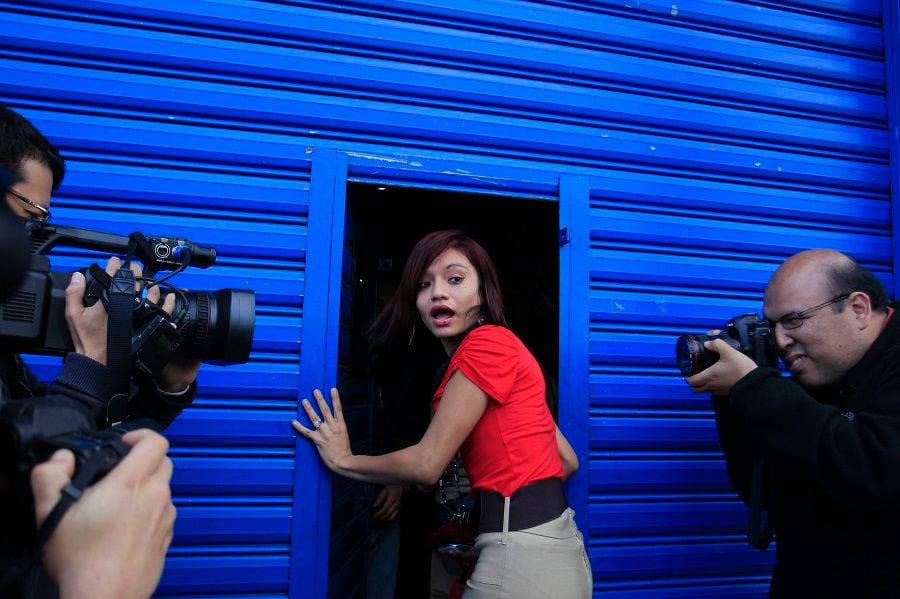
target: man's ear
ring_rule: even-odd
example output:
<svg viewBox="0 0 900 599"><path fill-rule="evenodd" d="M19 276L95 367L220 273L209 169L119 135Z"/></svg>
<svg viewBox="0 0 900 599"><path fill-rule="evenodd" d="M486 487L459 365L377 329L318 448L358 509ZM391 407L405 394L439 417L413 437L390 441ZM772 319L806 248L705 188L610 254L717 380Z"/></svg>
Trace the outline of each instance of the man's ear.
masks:
<svg viewBox="0 0 900 599"><path fill-rule="evenodd" d="M850 309L861 326L861 330L867 327L872 314L871 301L870 297L864 292L858 291L850 294L847 300Z"/></svg>

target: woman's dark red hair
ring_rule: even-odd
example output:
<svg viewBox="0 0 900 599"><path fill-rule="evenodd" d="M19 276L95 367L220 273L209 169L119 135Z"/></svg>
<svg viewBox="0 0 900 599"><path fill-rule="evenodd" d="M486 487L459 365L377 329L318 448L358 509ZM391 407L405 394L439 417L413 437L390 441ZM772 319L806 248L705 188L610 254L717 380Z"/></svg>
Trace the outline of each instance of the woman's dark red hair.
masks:
<svg viewBox="0 0 900 599"><path fill-rule="evenodd" d="M463 254L477 271L479 278L479 290L481 301L479 317L483 317L483 323L507 326L497 272L492 260L482 246L459 230L434 231L421 239L414 247L405 265L398 288L374 322L372 331L376 346L387 346L401 337L408 338L419 319L416 303L419 283L425 271L438 256L448 249L455 249Z"/></svg>

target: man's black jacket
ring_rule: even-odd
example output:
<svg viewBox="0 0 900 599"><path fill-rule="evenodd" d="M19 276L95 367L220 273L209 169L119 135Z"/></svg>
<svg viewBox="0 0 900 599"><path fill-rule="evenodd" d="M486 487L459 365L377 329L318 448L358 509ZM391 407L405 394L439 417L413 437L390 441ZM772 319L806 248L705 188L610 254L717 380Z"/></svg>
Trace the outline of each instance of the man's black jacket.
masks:
<svg viewBox="0 0 900 599"><path fill-rule="evenodd" d="M770 597L900 597L900 313L895 312L873 346L833 391L813 395L772 368L757 368L738 382L727 397L713 397L719 436L732 482L744 501L749 503L752 455L762 455L766 473L768 506L775 523L776 561L770 592Z"/></svg>
<svg viewBox="0 0 900 599"><path fill-rule="evenodd" d="M61 394L77 401L96 416L102 415L105 405L105 385L107 374L106 368L95 361L76 353L69 353L65 358L63 371L52 385L38 381L18 354L0 353L0 403L13 399L22 399L45 396L49 394ZM159 423L159 431L167 428L186 406L190 405L196 393L196 383L192 383L187 392L177 396L168 396L160 392L152 380L148 380L134 388L128 407L128 420L149 418Z"/></svg>
<svg viewBox="0 0 900 599"><path fill-rule="evenodd" d="M85 412L88 422L101 420L105 403L107 368L101 364L80 354L70 352L65 358L62 371L52 384L40 383L17 354L0 354L0 406L11 400L34 398L80 406ZM30 551L7 538L6 533L16 528L6 518L13 517L12 494L7 490L0 497L0 598L51 599L58 596L58 589L39 564L29 555ZM192 401L196 391L196 383L192 383L187 392L176 397L168 397L160 393L152 381L148 381L137 389L129 403L128 420L151 418L159 424L158 430L165 429ZM0 491L11 483L0 473Z"/></svg>

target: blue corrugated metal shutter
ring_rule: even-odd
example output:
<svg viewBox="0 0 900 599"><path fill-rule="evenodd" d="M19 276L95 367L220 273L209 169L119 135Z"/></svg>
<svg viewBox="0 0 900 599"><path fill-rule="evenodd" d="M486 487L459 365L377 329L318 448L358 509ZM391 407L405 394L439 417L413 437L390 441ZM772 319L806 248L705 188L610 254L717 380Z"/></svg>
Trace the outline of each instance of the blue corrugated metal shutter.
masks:
<svg viewBox="0 0 900 599"><path fill-rule="evenodd" d="M734 314L757 309L768 274L790 252L812 246L832 246L849 252L893 282L881 0L749 4L724 0L662 2L466 0L345 1L160 0L1 2L5 35L0 41L1 100L21 109L58 142L73 160L54 218L95 228L185 233L220 249L222 263L208 272L182 275L186 286L256 288L260 310L253 362L245 367L203 370L201 399L172 429L182 518L160 594L283 594L294 579L294 594L324 596L325 588L302 586L298 568L322 583L326 570L314 546L329 524L297 522L329 497L306 446L297 472L288 421L299 389L325 383L335 368L319 360L330 333L326 299L316 298L317 313L303 315L306 249L324 252L317 281L334 283L335 214L321 217L329 231L307 230L311 162L322 148L348 154L351 179L545 197L563 197L560 223L570 225L568 295L567 380L570 423L591 424L573 494L588 541L598 592L611 597L763 596L772 555L752 552L743 544L744 509L733 500L717 448L707 399L693 396L675 373L671 348L676 334L719 326ZM81 256L73 252L54 261L57 268L75 267ZM314 349L299 361L300 335ZM316 200L325 211L335 189Z"/></svg>
<svg viewBox="0 0 900 599"><path fill-rule="evenodd" d="M23 107L22 111L45 131L67 130L64 146L72 173L54 204L54 218L59 222L123 234L138 230L155 234L177 234L218 248L218 263L208 271L188 271L174 280L192 289L243 288L257 291L256 331L250 363L226 368L203 366L196 402L168 430L175 467L173 485L178 511L176 537L158 593L284 591L287 583L291 516L293 503L294 441L286 425L296 412L309 168L303 159L280 171L236 166L228 172L203 173L210 165L186 152L163 161L151 156L131 164L116 155L85 156L78 149L80 136L95 135L92 120L81 116L78 128L63 128L58 119ZM53 269L71 270L87 262L87 253L63 249L53 253ZM109 123L127 131L127 137L141 140L146 121L122 118ZM40 364L53 364L49 359L35 359ZM40 373L49 379L50 369Z"/></svg>
<svg viewBox="0 0 900 599"><path fill-rule="evenodd" d="M661 82L659 111L626 133L645 146L645 160L626 169L611 167L590 191L591 405L591 556L599 586L608 597L688 597L765 596L773 555L749 549L745 541L746 509L735 499L722 463L707 396L694 396L677 375L673 342L678 334L721 328L732 316L761 309L762 291L772 271L787 255L812 247L830 247L851 253L892 284L891 219L881 29L878 3L794 4L780 8L723 3L678 3L678 15L694 25L688 29L666 25L659 31L660 49L677 58L682 75Z"/></svg>
<svg viewBox="0 0 900 599"><path fill-rule="evenodd" d="M294 438L288 424L295 414L299 380L311 156L283 129L265 121L263 112L237 114L211 108L218 98L234 106L245 105L254 92L242 83L210 72L190 78L173 77L148 47L142 53L120 53L137 24L99 24L100 17L84 11L75 19L49 11L39 16L19 4L16 13L4 11L4 30L19 32L0 60L4 102L21 111L60 146L68 160L69 174L52 207L56 222L125 234L138 230L154 234L177 234L218 249L218 263L207 271L191 269L173 281L193 289L252 288L257 296L256 332L250 363L226 368L203 366L197 400L168 430L175 469L172 486L178 511L175 538L157 594L165 596L264 593L286 594L289 580L292 515L303 515L303 507L295 511ZM53 253L53 269L71 270L85 263L86 253L63 249ZM295 537L295 549L307 556L315 551L315 534ZM42 378L52 376L54 360L33 359ZM185 38L172 46L180 53L192 54Z"/></svg>
<svg viewBox="0 0 900 599"><path fill-rule="evenodd" d="M78 114L77 121L22 105L22 112L60 143L69 159L70 176L54 203L54 218L59 222L123 234L136 230L157 234L177 234L218 248L218 263L208 271L189 270L174 281L192 289L253 288L257 296L256 331L250 363L226 368L205 366L200 374L198 398L167 431L175 468L172 485L178 512L175 538L158 595L284 591L287 587L294 492L294 438L286 427L296 410L309 181L309 164L302 155L273 169L246 164L243 154L233 153L234 165L227 168L194 155L189 141L167 158L160 158L140 142L150 134L166 135L170 123L145 115L97 119ZM109 153L83 147L83 140L95 140L100 126L118 129L119 148ZM87 253L63 249L53 253L53 269L71 270L87 262ZM54 360L36 359L39 373L50 379ZM132 139L132 149L145 155L131 160L123 155ZM236 140L230 140L235 150L243 146ZM222 144L230 141L218 132Z"/></svg>

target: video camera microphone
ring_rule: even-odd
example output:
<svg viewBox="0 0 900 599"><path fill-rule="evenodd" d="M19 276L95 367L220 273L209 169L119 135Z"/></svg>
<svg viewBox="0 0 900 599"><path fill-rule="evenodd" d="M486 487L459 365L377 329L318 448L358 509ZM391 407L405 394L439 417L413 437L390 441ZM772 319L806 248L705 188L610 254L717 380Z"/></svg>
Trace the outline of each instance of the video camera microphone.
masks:
<svg viewBox="0 0 900 599"><path fill-rule="evenodd" d="M215 263L217 255L214 248L201 246L186 239L177 237L144 236L140 233L135 233L130 237L76 227L58 225L29 220L25 228L30 237L32 254L44 255L58 245L84 248L121 255L128 251L130 242L135 244L135 254L143 263L144 276L149 277L163 270L179 270L189 266L207 268Z"/></svg>

